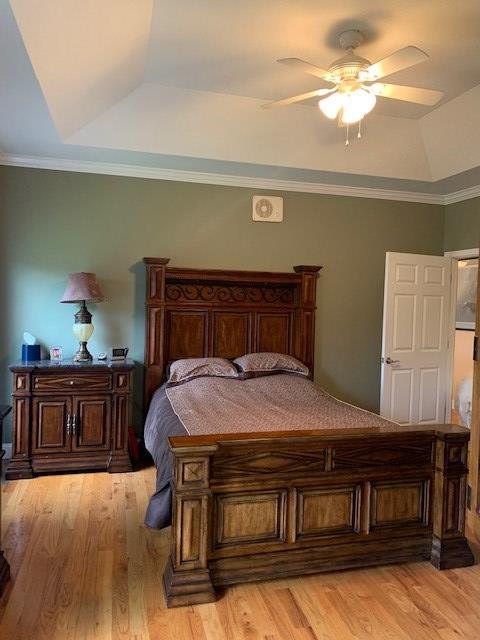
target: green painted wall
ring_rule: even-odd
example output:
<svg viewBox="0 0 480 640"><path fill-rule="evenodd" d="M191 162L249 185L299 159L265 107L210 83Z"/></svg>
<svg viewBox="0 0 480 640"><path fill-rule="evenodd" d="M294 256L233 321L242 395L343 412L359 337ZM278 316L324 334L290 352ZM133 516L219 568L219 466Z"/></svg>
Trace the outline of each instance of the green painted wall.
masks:
<svg viewBox="0 0 480 640"><path fill-rule="evenodd" d="M71 330L75 307L59 303L69 271L95 271L107 297L106 302L89 307L94 314L95 333L89 345L94 354L111 346L130 346L132 358L142 362L144 338L144 273L141 261L144 256L171 257L171 265L180 266L277 270L290 270L294 264L323 264L318 286L316 379L335 395L369 409L378 409L384 264L386 251L442 253L444 207L424 204L287 192L279 194L284 197L285 221L281 224L255 223L251 220L251 196L260 190L8 167L0 167L2 230L0 237L2 332L0 344L1 403L9 400L10 389L9 362L18 358L24 329L36 335L46 347L62 345L67 356L76 348ZM142 395L137 383L137 399Z"/></svg>
<svg viewBox="0 0 480 640"><path fill-rule="evenodd" d="M445 207L444 247L446 251L476 248L480 246L480 197L467 200L449 205Z"/></svg>

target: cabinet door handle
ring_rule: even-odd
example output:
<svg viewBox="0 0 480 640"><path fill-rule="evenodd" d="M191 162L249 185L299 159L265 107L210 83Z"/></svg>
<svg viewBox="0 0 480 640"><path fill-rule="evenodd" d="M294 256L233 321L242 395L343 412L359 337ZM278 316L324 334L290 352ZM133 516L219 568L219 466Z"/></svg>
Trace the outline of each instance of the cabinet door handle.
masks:
<svg viewBox="0 0 480 640"><path fill-rule="evenodd" d="M72 434L75 435L76 435L77 423L77 416L78 415L74 414L72 420Z"/></svg>
<svg viewBox="0 0 480 640"><path fill-rule="evenodd" d="M72 417L70 413L68 414L67 415L66 430L67 436L70 436L72 421L71 419Z"/></svg>

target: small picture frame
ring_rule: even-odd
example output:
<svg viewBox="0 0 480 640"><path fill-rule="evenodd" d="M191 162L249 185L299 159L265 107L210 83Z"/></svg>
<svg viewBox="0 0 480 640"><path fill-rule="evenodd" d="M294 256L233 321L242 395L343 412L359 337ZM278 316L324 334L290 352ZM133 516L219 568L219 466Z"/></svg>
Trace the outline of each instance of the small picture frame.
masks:
<svg viewBox="0 0 480 640"><path fill-rule="evenodd" d="M50 360L57 361L61 361L63 358L63 350L61 346L55 346L50 348Z"/></svg>

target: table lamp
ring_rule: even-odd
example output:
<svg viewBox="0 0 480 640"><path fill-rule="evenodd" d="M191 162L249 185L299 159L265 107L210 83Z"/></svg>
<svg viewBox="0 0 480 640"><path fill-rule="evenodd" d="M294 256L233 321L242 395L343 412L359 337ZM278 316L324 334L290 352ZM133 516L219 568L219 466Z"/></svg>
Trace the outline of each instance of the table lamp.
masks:
<svg viewBox="0 0 480 640"><path fill-rule="evenodd" d="M87 348L87 342L93 333L94 327L91 321L93 316L88 310L86 306L86 302L98 302L103 301L104 297L94 273L89 273L82 272L78 273L69 274L68 284L61 300L62 303L80 303L80 308L75 315L75 322L73 326L73 332L79 343L79 348L74 357L75 361L82 362L92 360L92 357Z"/></svg>

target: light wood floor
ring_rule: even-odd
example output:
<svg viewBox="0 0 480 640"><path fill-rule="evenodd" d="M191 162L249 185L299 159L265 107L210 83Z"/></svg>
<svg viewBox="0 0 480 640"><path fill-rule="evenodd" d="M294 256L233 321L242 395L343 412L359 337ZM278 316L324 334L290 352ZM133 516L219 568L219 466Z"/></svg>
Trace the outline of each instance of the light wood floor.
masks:
<svg viewBox="0 0 480 640"><path fill-rule="evenodd" d="M12 580L0 604L0 639L5 640L81 640L118 638L136 640L439 640L480 639L480 565L460 570L438 572L428 563L335 573L228 588L217 603L177 609L166 610L162 592L161 577L168 550L168 531L151 531L142 524L148 497L154 486L154 469L150 468L136 473L110 475L105 473L51 476L5 483L3 499L4 548L12 570Z"/></svg>

